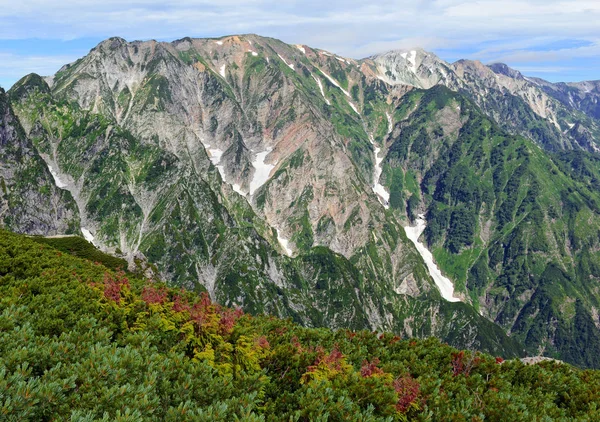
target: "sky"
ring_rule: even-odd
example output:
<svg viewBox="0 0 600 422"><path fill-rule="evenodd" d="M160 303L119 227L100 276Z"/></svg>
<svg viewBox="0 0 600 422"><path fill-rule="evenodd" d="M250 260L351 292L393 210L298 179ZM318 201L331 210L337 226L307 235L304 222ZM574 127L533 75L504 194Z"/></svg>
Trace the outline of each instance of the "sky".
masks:
<svg viewBox="0 0 600 422"><path fill-rule="evenodd" d="M8 88L21 77L32 72L44 75L53 74L63 65L83 56L102 40L112 36L119 36L131 41L152 39L169 41L185 37L215 37L232 34L254 33L277 38L289 43L300 43L357 59L389 50L421 47L450 62L463 58L480 60L485 63L504 62L527 75L540 77L552 81L600 80L600 0L406 0L402 1L308 0L303 1L269 0L236 1L232 0L102 0L0 0L0 86Z"/></svg>

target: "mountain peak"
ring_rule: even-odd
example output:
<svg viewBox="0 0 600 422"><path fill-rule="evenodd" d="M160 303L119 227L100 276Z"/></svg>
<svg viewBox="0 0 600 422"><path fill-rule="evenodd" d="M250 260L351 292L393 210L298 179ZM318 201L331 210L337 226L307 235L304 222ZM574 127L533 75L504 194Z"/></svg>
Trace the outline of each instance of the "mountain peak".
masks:
<svg viewBox="0 0 600 422"><path fill-rule="evenodd" d="M503 63L493 63L488 66L494 73L504 75L510 77L514 79L520 79L520 80L524 79L523 75L519 71L514 69Z"/></svg>
<svg viewBox="0 0 600 422"><path fill-rule="evenodd" d="M119 48L127 44L127 40L124 39L120 37L111 37L101 42L95 47L91 50L93 51L98 50L114 50Z"/></svg>

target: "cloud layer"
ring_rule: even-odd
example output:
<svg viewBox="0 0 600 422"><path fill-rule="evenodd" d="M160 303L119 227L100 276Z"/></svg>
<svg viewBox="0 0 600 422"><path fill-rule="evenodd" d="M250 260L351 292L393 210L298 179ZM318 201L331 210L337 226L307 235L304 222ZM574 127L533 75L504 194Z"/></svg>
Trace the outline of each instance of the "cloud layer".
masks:
<svg viewBox="0 0 600 422"><path fill-rule="evenodd" d="M57 2L42 0L0 1L0 38L5 46L11 40L34 39L70 40L84 38L97 41L116 34L127 39L153 39L167 40L189 36L203 37L239 33L256 33L282 39L287 42L302 43L327 49L343 55L359 58L390 49L417 46L436 52L444 59L475 58L486 62L503 61L518 68L530 69L548 79L600 79L596 72L600 50L600 34L597 23L600 19L600 0L426 0L369 2L350 0L315 1L261 0L236 1L192 0L166 1L149 0L117 1L64 0ZM25 63L32 68L40 57L30 57L26 50L10 54L23 57ZM49 51L47 70L53 73L58 51ZM7 71L0 63L0 83L8 78L13 65Z"/></svg>

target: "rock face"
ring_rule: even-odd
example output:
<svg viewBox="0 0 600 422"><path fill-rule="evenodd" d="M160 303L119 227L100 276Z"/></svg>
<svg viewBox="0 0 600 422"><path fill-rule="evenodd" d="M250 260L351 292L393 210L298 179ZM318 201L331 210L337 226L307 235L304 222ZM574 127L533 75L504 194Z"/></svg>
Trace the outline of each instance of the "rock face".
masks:
<svg viewBox="0 0 600 422"><path fill-rule="evenodd" d="M30 149L40 165L34 173L52 183L50 193L65 196L64 215L54 218L55 227L32 229L17 222L10 227L26 232L50 233L79 229L103 250L124 252L131 263L144 256L173 284L207 292L225 305L240 305L250 312L267 312L291 317L306 325L390 330L413 336L436 335L456 345L516 356L522 349L493 320L531 348L544 347L558 337L548 332L532 339L531 324L519 316L536 297L541 280L525 288L506 287L501 280L515 256L486 263L491 270L477 273L480 259L518 234L524 217L564 199L570 192L554 193L536 205L523 205L527 185L552 181L580 188L565 172L554 174L547 169L557 165L533 141L550 150L569 148L595 150L597 121L588 116L564 131L574 113L538 84L507 68L465 61L449 64L422 50L394 52L357 61L301 45L288 45L273 39L249 35L210 39L183 39L170 43L105 40L84 57L44 80L35 74L24 78L10 90L11 104L23 128L19 150ZM403 230L424 210L428 223L425 238L443 273L454 279L457 304L443 300L423 260ZM559 238L572 232L559 229L532 273L581 250L561 250ZM506 187L516 173L524 188L515 193ZM538 162L543 175L529 178L537 169L523 165L526 160ZM597 211L587 206L586 213L595 224ZM457 221L463 207L472 221ZM590 313L592 302L583 300L580 308ZM7 157L0 168L16 171ZM500 158L503 172L493 173ZM44 214L30 205L29 214ZM542 221L556 218L546 212Z"/></svg>
<svg viewBox="0 0 600 422"><path fill-rule="evenodd" d="M74 232L78 229L77 215L75 205L69 193L56 186L50 171L46 164L37 153L33 144L26 136L17 118L14 114L5 92L0 87L0 224L14 231L23 233L51 235Z"/></svg>
<svg viewBox="0 0 600 422"><path fill-rule="evenodd" d="M550 150L581 148L590 151L598 150L597 140L600 136L600 127L597 120L598 82L586 82L570 84L554 84L535 78L528 78L504 64L498 63L486 66L477 61L461 60L451 64L443 61L432 54L419 49L408 51L395 51L371 57L364 62L370 65L377 77L392 85L409 85L419 88L428 89L436 85L443 85L454 91L463 93L476 103L484 112L511 133L522 135L531 139ZM569 130L577 122L583 125L586 131L592 133L596 140L590 143L588 139L584 139Z"/></svg>

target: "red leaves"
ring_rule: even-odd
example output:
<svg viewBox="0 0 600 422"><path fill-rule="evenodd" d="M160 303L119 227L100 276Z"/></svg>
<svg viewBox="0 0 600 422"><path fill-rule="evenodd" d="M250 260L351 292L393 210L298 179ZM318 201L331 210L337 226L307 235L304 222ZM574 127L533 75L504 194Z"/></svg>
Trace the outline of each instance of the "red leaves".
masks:
<svg viewBox="0 0 600 422"><path fill-rule="evenodd" d="M402 413L406 412L417 399L420 391L420 385L418 381L408 374L405 375L394 380L393 386L398 396L398 401L395 408Z"/></svg>
<svg viewBox="0 0 600 422"><path fill-rule="evenodd" d="M168 293L167 289L164 287L156 288L153 286L147 286L143 288L141 296L143 301L147 304L163 304L167 301Z"/></svg>
<svg viewBox="0 0 600 422"><path fill-rule="evenodd" d="M261 336L256 339L256 345L261 348L266 349L270 348L270 345L268 341L265 336Z"/></svg>
<svg viewBox="0 0 600 422"><path fill-rule="evenodd" d="M495 360L496 364L502 364L504 361L505 360L501 357L496 357Z"/></svg>
<svg viewBox="0 0 600 422"><path fill-rule="evenodd" d="M239 317L239 313L235 310L229 309L230 308L220 309L219 331L221 335L225 335L231 333L236 322Z"/></svg>
<svg viewBox="0 0 600 422"><path fill-rule="evenodd" d="M121 298L121 292L124 286L128 288L130 287L128 279L123 271L119 271L114 277L107 273L104 274L104 296L108 299L120 304Z"/></svg>
<svg viewBox="0 0 600 422"><path fill-rule="evenodd" d="M327 368L331 370L337 371L341 371L342 367L343 354L339 350L335 345L333 349L329 355L325 355L323 348L318 348L318 355L313 365L308 367L308 372L315 371L319 365L323 364Z"/></svg>
<svg viewBox="0 0 600 422"><path fill-rule="evenodd" d="M460 351L452 354L452 366L453 376L457 376L461 374L465 375L465 378L469 376L472 369L477 366L481 362L481 358L478 356L473 357L471 356L467 356L464 351Z"/></svg>
<svg viewBox="0 0 600 422"><path fill-rule="evenodd" d="M374 358L371 362L364 360L360 371L361 376L367 378L365 377L370 377L376 375L382 375L384 372L379 368L377 366L380 362L378 358Z"/></svg>
<svg viewBox="0 0 600 422"><path fill-rule="evenodd" d="M173 310L176 312L189 312L191 308L187 300L184 296L178 294L174 296L173 303Z"/></svg>

